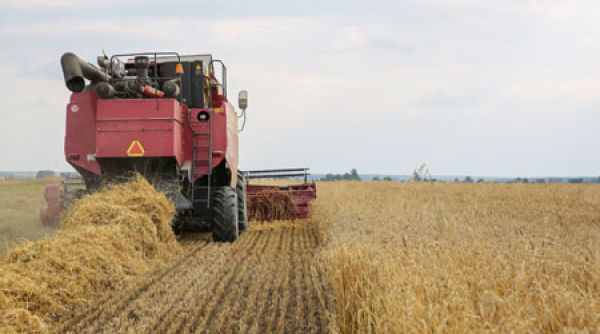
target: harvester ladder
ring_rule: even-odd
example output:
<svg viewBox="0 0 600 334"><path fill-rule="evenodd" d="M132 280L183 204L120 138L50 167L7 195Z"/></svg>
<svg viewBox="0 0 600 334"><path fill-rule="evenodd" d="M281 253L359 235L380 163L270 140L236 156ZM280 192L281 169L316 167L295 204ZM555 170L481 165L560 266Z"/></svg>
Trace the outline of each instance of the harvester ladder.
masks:
<svg viewBox="0 0 600 334"><path fill-rule="evenodd" d="M199 130L192 127L193 137L193 152L192 175L192 202L194 205L199 204L205 204L206 209L210 209L210 205L212 176L212 166L213 160L212 151L213 141L212 130L213 126L212 119L212 110L209 110L208 125L205 130ZM207 178L207 185L201 185L196 179L204 175L198 172L198 164L205 165L207 166L207 170L206 174ZM204 190L205 196L196 196L203 192ZM208 142L208 146L203 145Z"/></svg>

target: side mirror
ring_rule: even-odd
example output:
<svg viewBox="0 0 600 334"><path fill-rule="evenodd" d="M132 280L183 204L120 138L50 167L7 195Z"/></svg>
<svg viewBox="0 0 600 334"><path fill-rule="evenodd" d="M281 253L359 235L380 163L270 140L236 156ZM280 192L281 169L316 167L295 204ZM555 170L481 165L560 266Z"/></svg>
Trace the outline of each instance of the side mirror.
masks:
<svg viewBox="0 0 600 334"><path fill-rule="evenodd" d="M238 97L238 105L239 109L245 110L247 108L248 104L248 92L244 90L245 91L240 91Z"/></svg>

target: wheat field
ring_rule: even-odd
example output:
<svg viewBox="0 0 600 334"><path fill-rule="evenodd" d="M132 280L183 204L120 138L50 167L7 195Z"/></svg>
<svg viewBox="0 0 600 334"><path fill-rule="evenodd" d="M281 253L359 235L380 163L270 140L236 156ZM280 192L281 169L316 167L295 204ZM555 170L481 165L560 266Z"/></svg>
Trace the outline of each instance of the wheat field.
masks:
<svg viewBox="0 0 600 334"><path fill-rule="evenodd" d="M600 332L600 187L583 185L447 184L374 183L319 184L319 201L315 206L314 218L318 221L325 236L325 244L321 252L322 265L328 274L337 301L334 313L334 331L344 333L371 333L510 332L520 333L543 332Z"/></svg>
<svg viewBox="0 0 600 334"><path fill-rule="evenodd" d="M11 328L56 333L421 333L510 332L519 333L600 332L600 187L591 185L433 184L384 182L321 182L310 220L252 223L248 231L234 244L212 243L208 233L182 235L174 245L171 232L162 227L169 218L163 213L161 197L139 184L132 189L144 189L144 201L138 204L140 196L120 188L121 195L99 194L67 216L66 231L32 244L26 244L8 252L9 256L35 250L37 255L23 263L16 261L0 265L28 278L36 300L43 301L41 291L60 298L60 304L27 309L25 286L15 294L4 271L0 293L10 297L0 304L0 314L9 315ZM51 277L66 264L51 257L60 247L62 240L75 240L68 243L69 253L87 252L104 242L111 246L88 256L64 254L74 275L64 282L81 282L82 276L87 284L75 297L68 286ZM97 238L91 234L99 228L110 228L114 221L115 230L135 231L152 227L148 236L128 243L112 242L106 237L119 238L119 232ZM44 322L42 327L20 322L20 313L11 312L13 305ZM77 231L88 229L86 245L78 246ZM148 217L156 223L134 224L138 217ZM94 212L103 219L88 218L87 210ZM77 269L76 259L86 260ZM103 202L112 202L105 211ZM128 265L127 256L135 260Z"/></svg>
<svg viewBox="0 0 600 334"><path fill-rule="evenodd" d="M53 182L51 180L9 180L5 181L0 181L0 254L6 248L22 239L32 240L36 240L48 234L48 232L40 223L39 210L44 202L43 191L46 184Z"/></svg>

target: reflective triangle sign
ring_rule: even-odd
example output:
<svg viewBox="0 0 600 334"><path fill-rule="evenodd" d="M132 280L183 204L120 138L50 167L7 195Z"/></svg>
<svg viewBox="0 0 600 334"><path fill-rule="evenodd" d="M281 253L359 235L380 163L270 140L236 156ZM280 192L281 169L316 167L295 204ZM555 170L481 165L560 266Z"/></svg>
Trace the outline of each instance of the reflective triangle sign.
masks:
<svg viewBox="0 0 600 334"><path fill-rule="evenodd" d="M133 140L130 145L127 151L127 155L131 157L140 157L144 156L145 152L145 151L142 145L139 140Z"/></svg>

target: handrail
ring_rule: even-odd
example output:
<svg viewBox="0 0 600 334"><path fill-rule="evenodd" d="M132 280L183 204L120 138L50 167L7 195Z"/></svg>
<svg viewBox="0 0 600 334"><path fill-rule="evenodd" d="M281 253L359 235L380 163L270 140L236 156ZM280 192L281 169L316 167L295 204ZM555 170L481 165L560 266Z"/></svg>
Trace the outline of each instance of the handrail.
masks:
<svg viewBox="0 0 600 334"><path fill-rule="evenodd" d="M310 175L310 168L286 168L284 169L255 170L247 171L243 172L247 179L254 179L277 178L288 178L303 177L305 182L307 182Z"/></svg>

